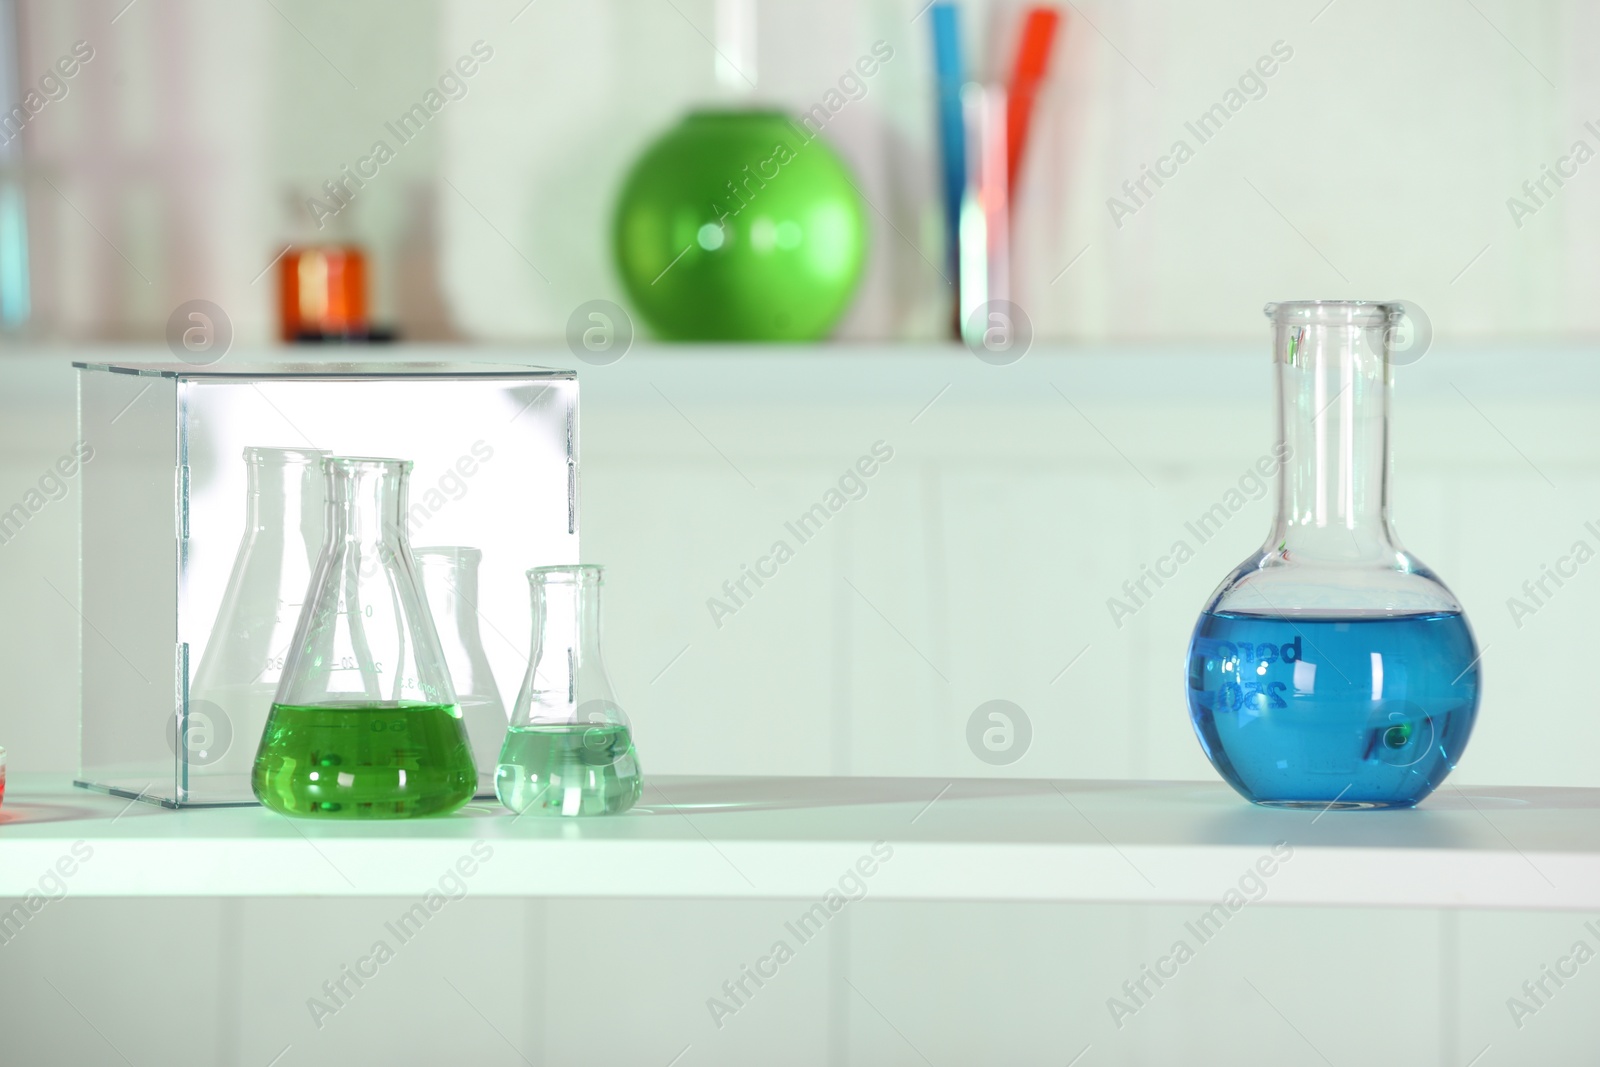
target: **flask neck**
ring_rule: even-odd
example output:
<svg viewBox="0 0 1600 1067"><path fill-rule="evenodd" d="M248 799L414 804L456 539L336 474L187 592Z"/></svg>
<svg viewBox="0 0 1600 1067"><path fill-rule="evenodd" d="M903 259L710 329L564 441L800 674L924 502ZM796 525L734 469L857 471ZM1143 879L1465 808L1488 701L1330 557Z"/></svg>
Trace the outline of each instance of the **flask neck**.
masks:
<svg viewBox="0 0 1600 1067"><path fill-rule="evenodd" d="M320 463L327 453L305 450L250 448L245 453L247 475L245 524L248 535L282 535L292 529L307 530L320 528L323 519Z"/></svg>
<svg viewBox="0 0 1600 1067"><path fill-rule="evenodd" d="M435 619L475 645L479 640L478 612L478 570L481 554L477 549L462 547L458 548L419 548L413 553L422 575L425 594Z"/></svg>
<svg viewBox="0 0 1600 1067"><path fill-rule="evenodd" d="M1399 549L1390 524L1389 479L1389 419L1391 384L1386 329L1359 322L1289 321L1275 321L1275 357L1278 392L1280 476L1276 522L1267 546L1303 562L1353 563L1391 558Z"/></svg>
<svg viewBox="0 0 1600 1067"><path fill-rule="evenodd" d="M601 568L591 565L537 568L529 572L534 612L530 666L513 715L513 724L550 725L578 723L627 725L627 718L617 703L600 654L600 606Z"/></svg>
<svg viewBox="0 0 1600 1067"><path fill-rule="evenodd" d="M604 679L604 669L601 657L599 585L595 582L534 578L533 583L535 612L532 656L535 667L535 687L571 704L598 697L609 699L609 684L605 693L593 693L585 683Z"/></svg>
<svg viewBox="0 0 1600 1067"><path fill-rule="evenodd" d="M327 518L329 539L335 543L342 542L364 545L388 544L397 547L407 542L404 520L407 497L407 464L391 461L349 461L341 458L327 462Z"/></svg>

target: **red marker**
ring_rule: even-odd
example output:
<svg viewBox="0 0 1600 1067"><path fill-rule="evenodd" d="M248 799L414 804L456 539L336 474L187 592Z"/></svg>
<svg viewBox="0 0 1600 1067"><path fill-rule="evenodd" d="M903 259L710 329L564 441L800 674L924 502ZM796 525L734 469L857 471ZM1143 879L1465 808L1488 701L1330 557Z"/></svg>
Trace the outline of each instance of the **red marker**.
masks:
<svg viewBox="0 0 1600 1067"><path fill-rule="evenodd" d="M1014 192L1028 134L1034 97L1047 72L1055 34L1061 16L1056 8L1036 5L1028 10L1020 39L1008 96L1007 118L1008 186Z"/></svg>

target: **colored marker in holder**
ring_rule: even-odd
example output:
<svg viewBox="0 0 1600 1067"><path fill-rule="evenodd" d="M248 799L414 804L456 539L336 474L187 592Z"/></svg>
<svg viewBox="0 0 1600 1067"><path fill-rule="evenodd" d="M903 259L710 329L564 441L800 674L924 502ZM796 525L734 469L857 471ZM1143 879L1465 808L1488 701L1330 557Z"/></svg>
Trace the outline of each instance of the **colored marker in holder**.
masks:
<svg viewBox="0 0 1600 1067"><path fill-rule="evenodd" d="M1034 100L1046 75L1061 15L1057 9L1039 4L1026 10L1008 86L967 81L957 7L948 0L938 0L929 7L933 38L943 206L948 244L948 263L956 290L951 319L951 335L958 339L981 333L987 326L973 317L987 304L1009 300L1011 206L1031 127Z"/></svg>

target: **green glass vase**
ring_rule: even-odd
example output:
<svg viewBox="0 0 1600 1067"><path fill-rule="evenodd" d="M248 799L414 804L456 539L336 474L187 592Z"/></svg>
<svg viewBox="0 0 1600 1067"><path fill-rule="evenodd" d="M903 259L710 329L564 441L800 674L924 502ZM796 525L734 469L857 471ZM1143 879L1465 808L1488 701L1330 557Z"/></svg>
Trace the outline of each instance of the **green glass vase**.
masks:
<svg viewBox="0 0 1600 1067"><path fill-rule="evenodd" d="M824 338L843 314L860 279L867 245L862 201L842 160L816 136L778 111L695 111L645 150L624 181L615 220L614 247L619 272L636 311L657 335L668 340L759 341L804 341Z"/></svg>

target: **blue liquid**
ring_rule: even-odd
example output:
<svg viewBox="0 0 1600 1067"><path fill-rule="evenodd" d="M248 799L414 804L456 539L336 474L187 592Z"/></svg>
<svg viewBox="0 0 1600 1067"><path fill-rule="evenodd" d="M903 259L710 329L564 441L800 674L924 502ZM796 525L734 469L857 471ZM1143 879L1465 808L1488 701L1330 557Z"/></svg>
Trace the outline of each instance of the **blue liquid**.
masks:
<svg viewBox="0 0 1600 1067"><path fill-rule="evenodd" d="M1455 767L1474 723L1480 692L1478 652L1466 622L1459 612L1382 617L1276 616L1207 612L1200 616L1190 646L1188 684L1189 710L1203 749L1222 777L1246 798L1261 804L1322 807L1410 807L1431 793Z"/></svg>

